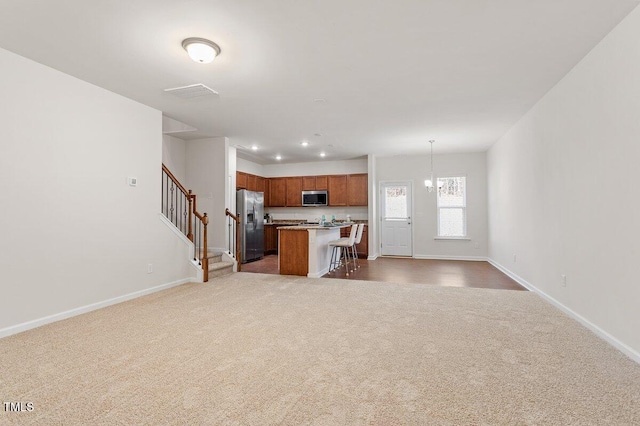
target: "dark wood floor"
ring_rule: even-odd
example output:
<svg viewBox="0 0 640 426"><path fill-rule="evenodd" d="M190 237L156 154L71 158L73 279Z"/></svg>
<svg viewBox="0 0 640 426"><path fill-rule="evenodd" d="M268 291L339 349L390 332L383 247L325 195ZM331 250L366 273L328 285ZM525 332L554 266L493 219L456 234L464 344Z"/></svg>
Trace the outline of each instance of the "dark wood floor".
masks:
<svg viewBox="0 0 640 426"><path fill-rule="evenodd" d="M241 272L252 272L270 274L278 274L278 258L277 254L271 255L264 256L261 260L249 262L241 265Z"/></svg>
<svg viewBox="0 0 640 426"><path fill-rule="evenodd" d="M344 267L338 271L324 276L324 278L334 278L388 282L432 284L438 286L483 288L517 290L527 290L487 262L446 260L424 260L405 258L396 258L382 257L372 261L359 259L360 268L346 277ZM277 255L269 255L260 260L242 265L242 272L254 272L272 274L278 274L278 268Z"/></svg>

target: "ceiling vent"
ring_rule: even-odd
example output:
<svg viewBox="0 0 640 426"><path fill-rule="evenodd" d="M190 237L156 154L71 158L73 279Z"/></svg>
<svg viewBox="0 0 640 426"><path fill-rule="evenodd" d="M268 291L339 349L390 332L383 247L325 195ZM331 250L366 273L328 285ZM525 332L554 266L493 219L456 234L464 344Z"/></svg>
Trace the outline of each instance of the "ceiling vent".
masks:
<svg viewBox="0 0 640 426"><path fill-rule="evenodd" d="M203 84L193 84L193 85L164 89L165 92L169 93L181 98L185 99L189 99L206 96L219 95L216 91L210 88Z"/></svg>

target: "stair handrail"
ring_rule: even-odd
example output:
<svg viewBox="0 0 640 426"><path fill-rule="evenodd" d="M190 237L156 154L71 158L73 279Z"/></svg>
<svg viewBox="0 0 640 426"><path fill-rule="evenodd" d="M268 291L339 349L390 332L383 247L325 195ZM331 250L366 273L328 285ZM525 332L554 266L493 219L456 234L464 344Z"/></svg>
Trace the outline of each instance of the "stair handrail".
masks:
<svg viewBox="0 0 640 426"><path fill-rule="evenodd" d="M229 253L234 253L235 258L237 262L237 271L240 272L241 270L241 252L239 242L240 244L240 224L241 220L239 216L235 215L227 208L225 210L225 215L233 221L233 226L235 227L234 238L233 240L231 236L232 234L232 223L229 221L228 225L229 229Z"/></svg>
<svg viewBox="0 0 640 426"><path fill-rule="evenodd" d="M187 217L187 224L186 235L189 240L194 243L194 261L197 261L203 270L203 281L208 282L208 227L209 219L206 213L201 213L197 211L197 197L190 189L188 190L184 187L170 170L162 163L162 170L167 177L183 195L184 199L188 201L188 213L184 212ZM173 212L173 198L171 198L171 210L167 207L166 212L163 208L163 214L184 233L186 232L178 223L177 214L174 221ZM169 201L169 194L164 191L165 178L164 175L162 181L163 187L161 196L163 201ZM176 195L176 205L179 200ZM196 227L196 234L192 233ZM173 191L173 185L170 190ZM167 214L171 211L171 215Z"/></svg>

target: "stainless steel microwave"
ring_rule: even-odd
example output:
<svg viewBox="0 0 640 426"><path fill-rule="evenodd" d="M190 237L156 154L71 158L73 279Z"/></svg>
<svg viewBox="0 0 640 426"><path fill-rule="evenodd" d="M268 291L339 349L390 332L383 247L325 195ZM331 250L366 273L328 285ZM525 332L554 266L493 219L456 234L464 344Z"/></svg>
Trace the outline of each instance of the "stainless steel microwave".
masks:
<svg viewBox="0 0 640 426"><path fill-rule="evenodd" d="M327 206L328 202L328 191L302 191L302 206Z"/></svg>

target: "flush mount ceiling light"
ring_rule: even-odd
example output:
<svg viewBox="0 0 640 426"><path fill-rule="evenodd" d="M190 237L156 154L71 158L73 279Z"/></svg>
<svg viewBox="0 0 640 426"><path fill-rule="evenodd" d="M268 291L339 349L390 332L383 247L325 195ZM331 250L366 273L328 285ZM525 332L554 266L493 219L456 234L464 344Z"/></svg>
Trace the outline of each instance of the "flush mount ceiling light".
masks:
<svg viewBox="0 0 640 426"><path fill-rule="evenodd" d="M310 144L306 141L302 141L304 142L301 142L301 145L304 147L306 147Z"/></svg>
<svg viewBox="0 0 640 426"><path fill-rule="evenodd" d="M320 155L320 157L325 157L326 155L326 153L325 152L321 152Z"/></svg>
<svg viewBox="0 0 640 426"><path fill-rule="evenodd" d="M251 148L251 150L256 151L258 150L258 146L254 145L252 145Z"/></svg>
<svg viewBox="0 0 640 426"><path fill-rule="evenodd" d="M209 40L201 38L188 38L182 41L182 46L187 52L193 61L201 63L210 63L220 54L221 50L217 44Z"/></svg>
<svg viewBox="0 0 640 426"><path fill-rule="evenodd" d="M278 155L274 158L277 160L281 160L282 158L282 156L280 155Z"/></svg>

